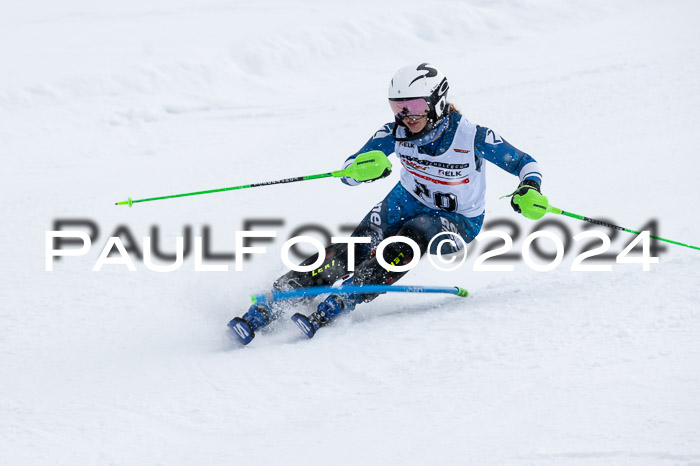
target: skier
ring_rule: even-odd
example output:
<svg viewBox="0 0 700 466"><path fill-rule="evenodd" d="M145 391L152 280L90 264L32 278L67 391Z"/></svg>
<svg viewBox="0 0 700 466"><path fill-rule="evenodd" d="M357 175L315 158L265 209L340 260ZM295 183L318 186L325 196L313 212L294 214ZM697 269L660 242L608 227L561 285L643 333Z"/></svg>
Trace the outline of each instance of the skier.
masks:
<svg viewBox="0 0 700 466"><path fill-rule="evenodd" d="M370 243L355 245L356 266L354 274L348 273L347 244L335 244L328 247L323 265L312 272L290 271L275 281L272 288L279 290L331 285L339 281L356 285L393 283L407 272L390 272L380 265L374 254L376 246L384 239L394 235L408 237L419 245L421 255L426 253L431 239L437 234L448 231L458 234L465 243L471 242L478 234L483 224L485 204L485 160L520 178L520 182L510 203L516 212L521 213L520 206L513 200L534 189L539 195L542 177L538 164L531 156L515 148L491 129L469 122L447 99L449 84L443 73L428 63L402 67L392 78L388 92L389 103L395 120L385 125L355 154L347 159L343 168L349 166L357 155L377 149L388 155L394 152L402 165L400 180L380 203L373 207L354 231L352 237L370 237ZM373 300L377 295L359 294L330 294L309 317L298 313L291 318L309 338L343 312L352 311L358 304ZM245 345L252 340L256 330L263 328L280 315L281 305L275 302L271 304L255 304L241 317L234 318L229 324L235 336ZM403 242L393 242L384 249L384 258L390 265L403 266L417 259L411 246ZM457 241L457 249L444 243L442 253L456 251L461 245ZM355 186L361 183L351 178L341 178L346 185ZM315 254L301 264L308 265L318 260ZM437 254L435 241L429 253ZM391 171L386 170L378 179L389 175Z"/></svg>

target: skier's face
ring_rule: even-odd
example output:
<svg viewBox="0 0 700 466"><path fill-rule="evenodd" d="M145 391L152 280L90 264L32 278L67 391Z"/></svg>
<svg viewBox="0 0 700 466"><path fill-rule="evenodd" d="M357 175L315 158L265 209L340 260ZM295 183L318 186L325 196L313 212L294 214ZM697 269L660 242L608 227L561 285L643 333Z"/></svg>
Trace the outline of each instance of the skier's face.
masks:
<svg viewBox="0 0 700 466"><path fill-rule="evenodd" d="M423 116L421 119L415 120L411 117L406 116L401 120L408 128L413 134L418 133L423 130L426 125L427 121L427 116Z"/></svg>
<svg viewBox="0 0 700 466"><path fill-rule="evenodd" d="M427 123L427 116L429 112L429 106L427 101L422 98L414 98L416 99L394 100L390 100L389 102L395 117L401 119L402 123L405 124L412 133L417 133L423 130Z"/></svg>

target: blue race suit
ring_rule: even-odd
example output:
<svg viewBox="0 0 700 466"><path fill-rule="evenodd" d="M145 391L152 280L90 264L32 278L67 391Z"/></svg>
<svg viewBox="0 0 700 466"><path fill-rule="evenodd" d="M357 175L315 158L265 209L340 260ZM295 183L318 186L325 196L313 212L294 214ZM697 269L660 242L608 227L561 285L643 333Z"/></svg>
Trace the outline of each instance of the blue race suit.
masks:
<svg viewBox="0 0 700 466"><path fill-rule="evenodd" d="M378 149L387 155L395 152L402 165L401 180L380 203L376 204L358 225L351 236L370 237L371 243L356 245L355 283L391 283L402 277L406 272L389 272L379 265L374 255L375 246L385 238L394 235L407 236L418 243L422 254L426 252L430 241L437 234L448 231L456 233L468 244L478 235L483 223L485 186L485 159L522 180L533 180L541 185L542 177L538 164L530 155L515 148L491 129L471 123L459 113L451 112L428 133L419 139L407 142L397 141L392 134L395 122L386 124L355 154L346 160L344 167L348 166L358 154ZM278 289L328 285L347 275L347 244L338 244L327 247L325 261L317 271L306 273L290 272L277 280L274 287ZM412 249L404 243L396 242L385 248L384 260L395 265L405 265L414 259ZM443 243L441 254L455 251L449 244ZM361 183L345 177L342 182L353 186ZM315 262L317 254L301 263L307 265ZM431 246L430 253L436 254L436 240ZM460 241L456 241L457 249L461 247Z"/></svg>
<svg viewBox="0 0 700 466"><path fill-rule="evenodd" d="M403 225L417 217L430 217L432 221L423 223L424 233L431 238L443 231L451 231L459 234L467 244L479 233L483 220L485 200L485 159L523 180L530 179L541 185L541 175L537 162L529 155L515 148L490 129L470 123L458 113L453 112L431 131L417 141L399 142L392 136L394 122L383 126L357 153L346 160L345 166L349 165L358 154L373 150L379 150L387 154L395 152L402 165L401 180L380 204L369 212L356 231L357 236L371 236L375 244L388 236L396 234ZM343 182L350 185L360 184L352 179L344 178Z"/></svg>

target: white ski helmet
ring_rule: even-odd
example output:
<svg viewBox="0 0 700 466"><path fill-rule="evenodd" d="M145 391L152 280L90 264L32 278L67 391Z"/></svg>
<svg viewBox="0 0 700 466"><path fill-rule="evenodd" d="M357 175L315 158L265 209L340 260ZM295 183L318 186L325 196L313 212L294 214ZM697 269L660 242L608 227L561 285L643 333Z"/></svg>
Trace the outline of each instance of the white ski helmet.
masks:
<svg viewBox="0 0 700 466"><path fill-rule="evenodd" d="M448 112L447 93L449 86L447 79L443 73L429 63L423 63L419 65L411 65L403 67L396 72L391 81L388 91L388 98L395 116L394 137L398 126L405 126L402 121L401 112L408 116L413 108L419 108L421 103L420 99L425 100L428 121L423 130L419 133L400 140L412 140L418 138L432 130L436 123L446 116ZM408 104L400 110L402 102Z"/></svg>

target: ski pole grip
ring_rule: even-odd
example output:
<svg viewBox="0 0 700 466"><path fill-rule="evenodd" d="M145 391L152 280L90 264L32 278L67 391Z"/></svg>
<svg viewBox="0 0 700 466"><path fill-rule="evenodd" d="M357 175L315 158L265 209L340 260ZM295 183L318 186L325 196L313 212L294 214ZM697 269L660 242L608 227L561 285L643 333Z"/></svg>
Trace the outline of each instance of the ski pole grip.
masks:
<svg viewBox="0 0 700 466"><path fill-rule="evenodd" d="M386 155L378 149L357 155L351 164L346 169L333 172L331 176L338 177L349 177L361 182L374 180L384 176L386 169L390 173L392 166Z"/></svg>

